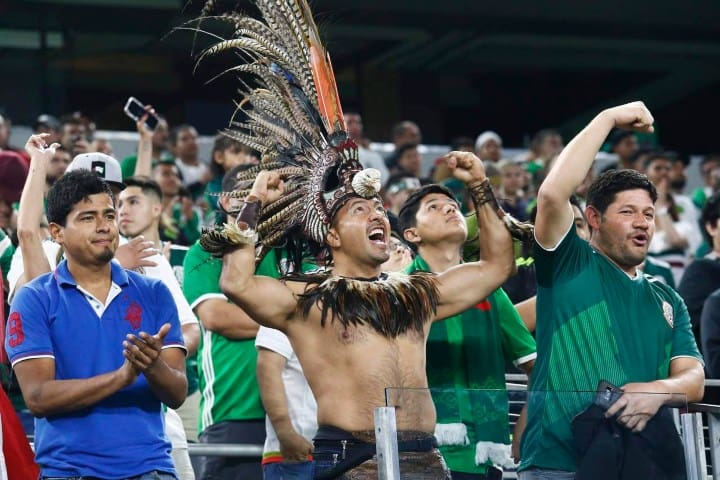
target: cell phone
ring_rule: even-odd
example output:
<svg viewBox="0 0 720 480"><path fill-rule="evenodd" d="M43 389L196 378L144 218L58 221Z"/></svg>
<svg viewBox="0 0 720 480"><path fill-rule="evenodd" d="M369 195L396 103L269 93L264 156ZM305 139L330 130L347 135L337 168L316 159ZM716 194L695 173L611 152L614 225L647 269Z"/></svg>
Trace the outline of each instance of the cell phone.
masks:
<svg viewBox="0 0 720 480"><path fill-rule="evenodd" d="M146 114L145 107L141 102L134 97L129 97L124 107L124 111L129 117L137 122L142 116ZM149 113L145 123L150 130L155 130L158 124L159 120L157 116L151 113Z"/></svg>
<svg viewBox="0 0 720 480"><path fill-rule="evenodd" d="M622 390L606 380L601 380L597 386L595 404L607 410L611 406L618 400L623 393Z"/></svg>

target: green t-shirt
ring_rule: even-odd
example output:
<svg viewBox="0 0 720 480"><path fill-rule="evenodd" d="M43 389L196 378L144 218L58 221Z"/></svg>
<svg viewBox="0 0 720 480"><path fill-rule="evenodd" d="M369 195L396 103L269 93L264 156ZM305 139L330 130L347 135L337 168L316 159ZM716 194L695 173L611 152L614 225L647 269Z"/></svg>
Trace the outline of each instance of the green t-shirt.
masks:
<svg viewBox="0 0 720 480"><path fill-rule="evenodd" d="M200 433L215 423L231 420L260 420L265 418L256 377L256 365L257 355L253 338L238 340L232 340L203 328L201 323L201 340L198 352L198 369L201 397L200 401L199 428ZM197 243L190 247L185 259L183 271L184 275L183 291L192 309L206 299L227 299L220 289L218 284L222 267L222 261L212 256ZM274 253L270 252L256 269L256 274L278 277Z"/></svg>
<svg viewBox="0 0 720 480"><path fill-rule="evenodd" d="M533 371L528 402L528 425L523 438L521 470L531 467L575 471L576 467L571 428L571 420L593 401L598 383L604 379L619 387L629 382L648 382L668 377L671 359L687 356L702 360L694 340L686 307L677 293L666 285L643 274L632 279L607 258L578 237L574 227L552 252L538 246L535 251L538 284L537 305L537 330L538 359Z"/></svg>
<svg viewBox="0 0 720 480"><path fill-rule="evenodd" d="M2 270L3 280L6 286L7 284L7 275L10 269L12 258L15 251L15 248L11 241L10 237L7 236L4 231L0 229L0 269Z"/></svg>
<svg viewBox="0 0 720 480"><path fill-rule="evenodd" d="M460 314L433 324L428 337L426 366L428 381L436 407L440 428L450 425L462 423L466 426L469 445L441 445L440 449L451 471L469 473L485 473L491 461L479 465L475 463L477 442L491 442L497 444L509 445L508 400L505 384L505 370L506 360L521 364L535 359L535 341L525 326L516 310L503 290L498 288L487 300ZM429 266L418 255L405 272L430 271Z"/></svg>

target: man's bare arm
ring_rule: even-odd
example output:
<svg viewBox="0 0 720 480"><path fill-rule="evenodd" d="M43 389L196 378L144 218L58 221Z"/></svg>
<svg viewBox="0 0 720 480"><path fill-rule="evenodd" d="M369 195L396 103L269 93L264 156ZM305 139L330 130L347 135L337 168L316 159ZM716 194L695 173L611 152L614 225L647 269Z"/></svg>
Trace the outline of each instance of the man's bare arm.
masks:
<svg viewBox="0 0 720 480"><path fill-rule="evenodd" d="M259 347L257 361L257 379L263 405L281 444L281 452L285 461L304 461L312 454L313 448L312 444L295 430L290 418L286 394L282 378L282 372L287 361L283 356L271 350Z"/></svg>
<svg viewBox="0 0 720 480"><path fill-rule="evenodd" d="M50 265L43 249L40 234L40 225L43 214L43 202L39 200L43 198L46 181L47 167L60 144L45 146L45 139L49 134L31 135L24 147L31 157L29 173L26 179L19 204L17 223L17 234L23 260L23 272L16 285L14 291L24 284L43 274L51 271Z"/></svg>
<svg viewBox="0 0 720 480"><path fill-rule="evenodd" d="M540 245L548 249L554 248L568 231L573 222L573 212L568 200L583 181L605 139L613 127L617 127L652 132L653 117L642 102L634 102L628 104L604 110L593 119L563 150L547 176L538 192L537 205L537 215L535 225L535 236Z"/></svg>
<svg viewBox="0 0 720 480"><path fill-rule="evenodd" d="M212 298L203 301L194 307L194 311L200 320L205 329L216 333L230 339L237 340L254 338L256 336L259 326L256 322L245 313L244 310L236 305L219 298Z"/></svg>
<svg viewBox="0 0 720 480"><path fill-rule="evenodd" d="M295 293L284 282L268 277L254 275L255 265L255 252L254 245L244 245L224 255L222 272L220 282L221 289L232 301L238 305L253 319L259 324L280 330L284 332L287 320L294 314L297 304ZM279 176L276 172L261 171L257 176L250 192L246 198L246 202L258 202L262 205L269 204L280 198L284 190L283 183Z"/></svg>
<svg viewBox="0 0 720 480"><path fill-rule="evenodd" d="M148 128L145 122L150 114L154 114L155 112L153 108L148 104L145 108L148 113L144 114L136 123L137 130L139 135L138 149L135 169L133 173L134 176L151 176L152 166L152 143L153 131Z"/></svg>
<svg viewBox="0 0 720 480"><path fill-rule="evenodd" d="M134 382L138 374L127 360L118 370L85 379L65 380L55 380L55 360L51 358L35 358L21 361L17 363L13 367L23 394L23 398L32 414L37 417L44 417L83 409L91 406Z"/></svg>
<svg viewBox="0 0 720 480"><path fill-rule="evenodd" d="M536 326L536 307L537 295L529 298L514 305L516 309L522 320L529 332L534 333Z"/></svg>
<svg viewBox="0 0 720 480"><path fill-rule="evenodd" d="M200 330L199 326L196 321L195 323L189 323L181 325L181 329L184 343L187 351L187 357L191 356L196 353L199 346L200 340Z"/></svg>
<svg viewBox="0 0 720 480"><path fill-rule="evenodd" d="M605 413L609 417L619 412L618 421L633 431L638 432L644 429L648 420L654 416L662 405L682 406L689 402L696 402L702 399L704 392L704 383L705 377L703 367L699 360L689 357L680 357L672 360L670 364L670 374L668 378L644 383L629 383L621 387L624 393Z"/></svg>
<svg viewBox="0 0 720 480"><path fill-rule="evenodd" d="M515 266L511 236L495 209L493 202L487 202L476 207L481 260L454 267L438 275L438 286L440 298L436 319L443 319L465 310L483 300L501 285L513 271ZM454 176L467 184L478 183L486 179L481 161L473 154L465 152L451 152L446 158Z"/></svg>

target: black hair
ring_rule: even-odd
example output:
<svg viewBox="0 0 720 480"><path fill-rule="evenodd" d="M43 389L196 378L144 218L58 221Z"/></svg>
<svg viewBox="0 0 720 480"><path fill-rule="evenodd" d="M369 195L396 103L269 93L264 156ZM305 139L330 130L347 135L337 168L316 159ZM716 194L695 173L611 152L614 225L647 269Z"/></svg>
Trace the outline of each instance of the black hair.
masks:
<svg viewBox="0 0 720 480"><path fill-rule="evenodd" d="M126 187L139 187L145 195L155 195L159 201L162 202L163 196L160 186L151 177L139 175L140 176L133 176L125 179L124 183Z"/></svg>
<svg viewBox="0 0 720 480"><path fill-rule="evenodd" d="M700 219L701 229L702 233L712 250L713 240L705 227L708 223L714 227L718 227L718 220L720 217L720 192L715 192L706 202L702 210Z"/></svg>
<svg viewBox="0 0 720 480"><path fill-rule="evenodd" d="M78 202L88 199L91 195L103 193L107 194L114 202L113 195L107 183L102 180L95 172L82 169L68 172L55 182L48 192L46 209L48 222L57 224L64 227L66 224L67 216Z"/></svg>
<svg viewBox="0 0 720 480"><path fill-rule="evenodd" d="M624 139L636 135L632 131L619 129L615 128L610 133L608 136L607 141L609 143L611 151L619 143Z"/></svg>
<svg viewBox="0 0 720 480"><path fill-rule="evenodd" d="M222 166L214 160L216 152L223 152L232 148L238 149L257 157L259 160L260 156L260 153L240 142L224 134L220 133L215 137L210 157L210 163L209 167L211 174L215 177L224 175L226 173Z"/></svg>
<svg viewBox="0 0 720 480"><path fill-rule="evenodd" d="M649 180L645 174L629 169L622 169L620 170L610 170L603 173L591 184L587 194L587 205L594 207L601 215L604 214L607 208L615 199L617 193L629 190L639 189L646 190L649 194L654 204L658 196L655 186Z"/></svg>
<svg viewBox="0 0 720 480"><path fill-rule="evenodd" d="M398 137L402 136L411 126L417 126L414 122L406 120L407 121L402 121L394 124L391 130L391 136L393 141Z"/></svg>
<svg viewBox="0 0 720 480"><path fill-rule="evenodd" d="M534 134L530 143L530 149L534 151L540 146L545 139L551 136L558 136L562 137L560 133L557 129L551 128L546 128L540 130Z"/></svg>
<svg viewBox="0 0 720 480"><path fill-rule="evenodd" d="M400 168L398 162L405 152L409 150L417 148L419 144L415 143L408 143L401 145L387 158L386 162L386 166L390 169L396 168Z"/></svg>
<svg viewBox="0 0 720 480"><path fill-rule="evenodd" d="M450 143L450 147L452 151L460 150L463 146L468 146L472 147L474 152L474 145L475 141L471 138L466 136L454 137L456 138L451 139Z"/></svg>
<svg viewBox="0 0 720 480"><path fill-rule="evenodd" d="M675 155L671 152L666 151L662 150L653 150L648 154L643 163L643 166L646 170L648 166L649 167L652 162L662 159L662 160L666 160L672 164L674 160Z"/></svg>
<svg viewBox="0 0 720 480"><path fill-rule="evenodd" d="M175 146L177 142L180 132L196 128L191 125L187 124L181 124L174 127L170 130L169 135L169 141L170 145Z"/></svg>
<svg viewBox="0 0 720 480"><path fill-rule="evenodd" d="M442 185L436 184L428 184L414 191L408 198L400 210L398 216L399 232L403 232L407 229L416 226L416 215L420 207L422 199L428 195L433 194L441 194L447 196L458 204L458 209L460 205L450 189Z"/></svg>

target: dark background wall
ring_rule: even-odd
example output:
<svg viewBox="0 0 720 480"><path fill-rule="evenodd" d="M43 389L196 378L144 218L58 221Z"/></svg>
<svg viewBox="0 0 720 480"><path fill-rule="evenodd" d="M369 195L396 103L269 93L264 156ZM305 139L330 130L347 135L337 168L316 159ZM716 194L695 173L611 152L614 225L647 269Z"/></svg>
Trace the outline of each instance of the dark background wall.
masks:
<svg viewBox="0 0 720 480"><path fill-rule="evenodd" d="M509 145L520 146L538 129L553 125L569 136L602 107L636 99L644 99L655 115L661 143L671 148L696 153L719 150L717 129L720 95L720 1L683 2L664 0L649 2L608 0L601 2L519 0L515 1L319 0L312 3L334 63L344 105L362 111L370 138L387 141L392 123L409 118L420 124L426 143L444 143L457 134L475 135L488 128L498 131ZM228 124L235 88L232 79L221 79L208 85L204 83L234 60L228 56L201 66L194 74L193 33L172 30L198 15L201 4L172 0L19 0L0 3L0 107L17 123L30 123L39 113L87 112L102 129L133 129L121 110L129 94L154 105L173 122L191 122L207 135ZM253 10L248 1L217 1L222 6ZM201 35L195 46L196 51L205 44Z"/></svg>

